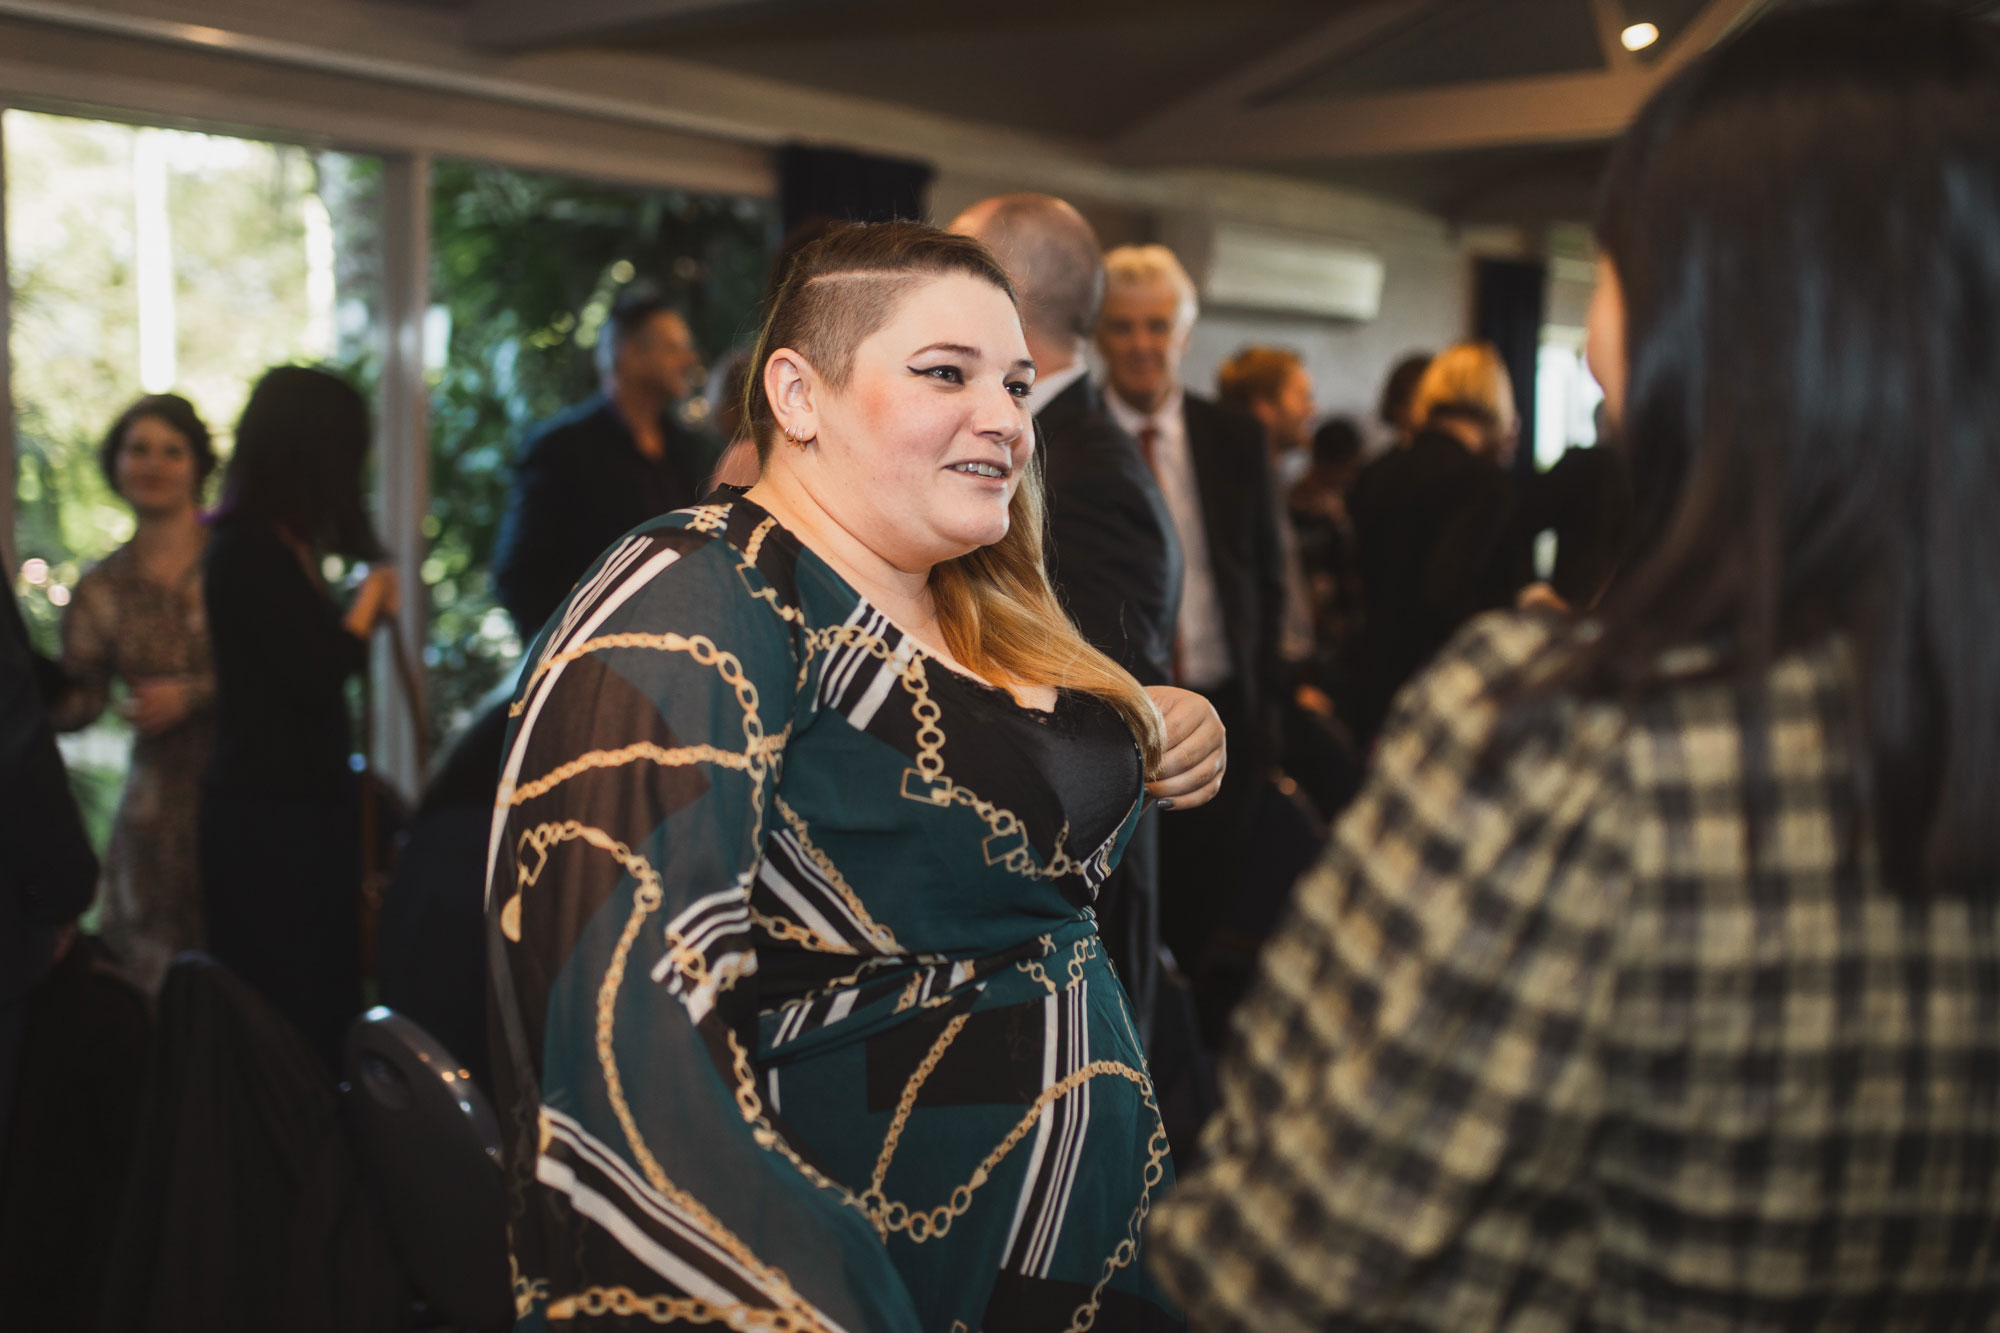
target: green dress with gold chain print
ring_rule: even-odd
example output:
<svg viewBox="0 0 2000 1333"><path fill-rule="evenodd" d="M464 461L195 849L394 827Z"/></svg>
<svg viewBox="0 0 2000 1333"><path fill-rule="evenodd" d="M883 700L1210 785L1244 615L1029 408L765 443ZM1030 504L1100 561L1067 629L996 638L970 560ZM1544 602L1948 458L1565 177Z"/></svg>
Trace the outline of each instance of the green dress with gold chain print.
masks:
<svg viewBox="0 0 2000 1333"><path fill-rule="evenodd" d="M738 496L656 519L609 550L539 637L516 701L493 830L489 903L501 1110L507 1129L511 1248L519 1329L677 1324L868 1333L1153 1329L1178 1326L1143 1263L1146 1214L1172 1182L1166 1142L1125 995L1099 947L1091 902L1139 816L1142 766L1129 729L1101 700L1067 691L1043 714L932 659L759 507Z"/></svg>

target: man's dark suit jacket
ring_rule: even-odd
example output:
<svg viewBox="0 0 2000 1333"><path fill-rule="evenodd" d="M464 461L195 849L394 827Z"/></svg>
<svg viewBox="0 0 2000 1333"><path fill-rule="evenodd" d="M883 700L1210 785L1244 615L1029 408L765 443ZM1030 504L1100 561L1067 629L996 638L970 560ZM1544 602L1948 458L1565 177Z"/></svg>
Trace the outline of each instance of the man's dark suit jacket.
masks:
<svg viewBox="0 0 2000 1333"><path fill-rule="evenodd" d="M1270 758L1260 748L1272 737L1282 684L1279 645L1285 595L1284 563L1277 526L1280 519L1266 455L1264 429L1254 418L1184 392L1183 419L1201 502L1209 557L1217 587L1237 695L1255 737L1231 733L1230 772L1237 773L1240 760ZM1262 770L1246 764L1241 771L1246 775Z"/></svg>
<svg viewBox="0 0 2000 1333"><path fill-rule="evenodd" d="M544 424L527 440L515 464L513 484L493 556L493 577L499 596L524 640L533 637L596 558L626 532L651 518L695 503L708 461L699 440L670 417L660 419L666 449L660 461L647 460L614 404L601 393Z"/></svg>
<svg viewBox="0 0 2000 1333"><path fill-rule="evenodd" d="M1444 432L1424 430L1404 448L1392 450L1363 469L1350 493L1349 508L1356 530L1367 620L1357 649L1349 720L1364 743L1377 732L1397 691L1422 669L1460 627L1478 613L1510 604L1524 580L1520 553L1511 540L1512 488L1503 471Z"/></svg>
<svg viewBox="0 0 2000 1333"><path fill-rule="evenodd" d="M1104 408L1097 389L1086 375L1066 388L1037 413L1038 447L1044 463L1049 521L1045 535L1046 557L1058 595L1087 640L1118 662L1143 685L1171 684L1174 639L1182 587L1183 557L1170 512L1137 445ZM1100 890L1097 908L1104 940L1134 1002L1144 1040L1150 1037L1157 977L1159 858L1157 816L1147 815L1129 841L1120 864Z"/></svg>
<svg viewBox="0 0 2000 1333"><path fill-rule="evenodd" d="M10 591L0 593L0 741L0 1134L4 1131L11 1100L22 1010L27 994L47 973L53 961L54 927L75 918L91 903L99 867L71 793L37 679L39 673L17 605Z"/></svg>
<svg viewBox="0 0 2000 1333"><path fill-rule="evenodd" d="M1251 835L1278 751L1278 710L1282 697L1278 647L1285 590L1276 505L1262 426L1255 419L1184 392L1182 412L1231 678L1207 693L1227 730L1227 769L1218 795L1203 807L1170 813L1161 820L1161 936L1192 985L1192 999L1207 1041L1217 1042L1224 1032L1233 990L1211 964L1234 907L1264 879L1264 865Z"/></svg>
<svg viewBox="0 0 2000 1333"><path fill-rule="evenodd" d="M1097 390L1087 376L1070 385L1036 415L1048 502L1047 558L1057 593L1087 639L1146 685L1171 684L1174 637L1182 588L1183 557L1172 519L1156 480L1133 441L1104 409Z"/></svg>

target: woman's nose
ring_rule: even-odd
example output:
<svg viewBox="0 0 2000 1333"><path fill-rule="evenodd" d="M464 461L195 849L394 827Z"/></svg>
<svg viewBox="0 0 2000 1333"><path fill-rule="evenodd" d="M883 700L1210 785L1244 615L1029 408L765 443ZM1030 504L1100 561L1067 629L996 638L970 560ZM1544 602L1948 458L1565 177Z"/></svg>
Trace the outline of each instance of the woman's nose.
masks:
<svg viewBox="0 0 2000 1333"><path fill-rule="evenodd" d="M980 433L1005 443L1019 436L1025 428L1027 417L1025 402L1002 386L995 392L981 396L979 413L974 428Z"/></svg>

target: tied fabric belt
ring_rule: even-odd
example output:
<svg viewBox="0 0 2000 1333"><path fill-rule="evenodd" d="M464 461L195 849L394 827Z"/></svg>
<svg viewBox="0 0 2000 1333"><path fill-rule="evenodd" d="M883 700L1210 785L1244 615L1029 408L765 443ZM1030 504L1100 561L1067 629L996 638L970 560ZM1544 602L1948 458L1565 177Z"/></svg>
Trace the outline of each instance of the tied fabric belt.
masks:
<svg viewBox="0 0 2000 1333"><path fill-rule="evenodd" d="M996 977L1012 973L1026 981L1039 968L1060 988L1068 978L1059 974L1073 957L1092 971L1111 972L1101 948L1096 947L1097 922L1086 915L1001 952L972 959L954 960L942 954L860 956L840 961L851 964L847 976L765 1010L759 1015L759 1065L777 1067L854 1043L900 1023L943 1007L970 1005ZM1039 993L1044 985L1038 980L1030 982Z"/></svg>

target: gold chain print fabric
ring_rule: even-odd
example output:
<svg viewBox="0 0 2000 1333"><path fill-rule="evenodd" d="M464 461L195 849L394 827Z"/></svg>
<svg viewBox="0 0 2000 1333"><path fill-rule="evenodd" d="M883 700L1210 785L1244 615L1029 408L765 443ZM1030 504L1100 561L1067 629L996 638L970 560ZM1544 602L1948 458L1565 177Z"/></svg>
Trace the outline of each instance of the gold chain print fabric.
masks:
<svg viewBox="0 0 2000 1333"><path fill-rule="evenodd" d="M1053 714L1033 716L936 663L759 508L741 498L667 516L614 546L549 625L517 695L495 821L489 907L495 939L494 1000L509 1038L497 1089L508 1113L510 1236L519 1329L716 1324L760 1331L1169 1329L1176 1322L1140 1260L1146 1216L1171 1179L1164 1131L1123 992L1098 946L1092 902L1137 819L1140 776L1134 742L1110 709L1067 693Z"/></svg>

